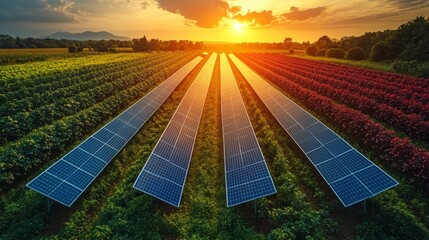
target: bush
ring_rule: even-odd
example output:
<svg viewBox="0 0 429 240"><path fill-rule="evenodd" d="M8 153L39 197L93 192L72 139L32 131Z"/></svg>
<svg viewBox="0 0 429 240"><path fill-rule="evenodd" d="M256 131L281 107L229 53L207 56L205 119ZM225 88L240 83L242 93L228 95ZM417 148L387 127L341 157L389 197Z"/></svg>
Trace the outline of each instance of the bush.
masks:
<svg viewBox="0 0 429 240"><path fill-rule="evenodd" d="M325 56L326 54L326 49L321 49L317 50L317 51L316 55L319 56Z"/></svg>
<svg viewBox="0 0 429 240"><path fill-rule="evenodd" d="M73 45L68 46L68 52L73 53L77 52L77 48L76 45L72 44Z"/></svg>
<svg viewBox="0 0 429 240"><path fill-rule="evenodd" d="M418 62L414 60L412 61L395 61L392 65L392 67L395 72L422 77L429 78L429 64L427 63L418 63Z"/></svg>
<svg viewBox="0 0 429 240"><path fill-rule="evenodd" d="M306 54L312 56L316 56L317 52L317 47L315 45L311 45L307 47L306 50Z"/></svg>
<svg viewBox="0 0 429 240"><path fill-rule="evenodd" d="M366 55L365 50L359 47L353 47L355 48L350 48L346 53L345 58L351 60L362 60L366 59Z"/></svg>
<svg viewBox="0 0 429 240"><path fill-rule="evenodd" d="M290 49L289 52L289 54L294 54L294 49Z"/></svg>
<svg viewBox="0 0 429 240"><path fill-rule="evenodd" d="M340 59L344 58L345 54L345 51L339 48L332 48L327 50L326 55L327 57Z"/></svg>
<svg viewBox="0 0 429 240"><path fill-rule="evenodd" d="M370 60L373 61L380 61L386 58L386 49L387 51L386 43L384 42L377 42L371 49L370 56Z"/></svg>

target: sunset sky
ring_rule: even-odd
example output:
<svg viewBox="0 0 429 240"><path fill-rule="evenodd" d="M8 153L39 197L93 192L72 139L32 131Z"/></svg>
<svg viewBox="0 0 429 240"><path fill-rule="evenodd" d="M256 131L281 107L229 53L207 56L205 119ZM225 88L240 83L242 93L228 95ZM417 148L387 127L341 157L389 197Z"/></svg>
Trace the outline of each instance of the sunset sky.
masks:
<svg viewBox="0 0 429 240"><path fill-rule="evenodd" d="M145 34L148 38L173 39L187 39L195 41L250 42L275 42L282 41L286 37L292 37L294 41L315 41L319 37L326 34L333 38L339 38L343 36L360 35L368 31L374 31L397 28L399 25L420 15L428 17L429 9L429 0L351 0L347 1L325 0L303 0L299 1L277 0L252 1L238 0L145 0L141 1L127 0L0 0L0 33L23 37L39 37L59 31L79 32L86 31L108 31L114 34L131 38L141 37Z"/></svg>

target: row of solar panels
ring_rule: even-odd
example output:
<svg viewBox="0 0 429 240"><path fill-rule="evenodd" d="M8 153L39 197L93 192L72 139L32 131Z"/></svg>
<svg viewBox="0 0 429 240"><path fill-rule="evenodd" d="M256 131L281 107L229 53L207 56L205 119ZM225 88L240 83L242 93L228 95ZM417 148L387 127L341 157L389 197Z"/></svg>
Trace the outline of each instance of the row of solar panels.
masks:
<svg viewBox="0 0 429 240"><path fill-rule="evenodd" d="M26 185L30 188L46 196L67 206L71 206L92 182L127 143L141 127L155 112L163 103L185 77L189 74L202 59L201 57L197 57L184 66L146 95L76 147L30 182Z"/></svg>
<svg viewBox="0 0 429 240"><path fill-rule="evenodd" d="M395 186L399 183L378 167L325 125L291 100L257 74L243 63L236 56L230 55L231 59L254 90L270 111L319 172L343 204L346 207L376 195L381 192Z"/></svg>
<svg viewBox="0 0 429 240"><path fill-rule="evenodd" d="M179 207L187 174L189 167L193 149L205 101L217 56L218 55L213 53L187 91L169 123L148 159L134 184L134 188L141 191L158 198L170 204Z"/></svg>
<svg viewBox="0 0 429 240"><path fill-rule="evenodd" d="M241 62L233 55L231 59L273 114L313 163L346 207L394 186L398 183L372 163L324 125L286 97ZM192 71L202 58L198 57L180 69L156 88L99 130L30 182L27 186L67 206L71 206L74 202L132 137L162 104L184 78ZM179 206L206 97L212 76L217 54L212 54L189 88L134 184L135 188L175 206ZM248 116L230 65L224 53L220 57L221 79L221 103L227 200L227 206L232 206L272 194L276 192L273 182Z"/></svg>
<svg viewBox="0 0 429 240"><path fill-rule="evenodd" d="M231 67L225 54L221 54L220 58L221 80L221 109L225 168L226 180L227 207L232 206L276 193L274 184L252 126L251 122L249 118Z"/></svg>

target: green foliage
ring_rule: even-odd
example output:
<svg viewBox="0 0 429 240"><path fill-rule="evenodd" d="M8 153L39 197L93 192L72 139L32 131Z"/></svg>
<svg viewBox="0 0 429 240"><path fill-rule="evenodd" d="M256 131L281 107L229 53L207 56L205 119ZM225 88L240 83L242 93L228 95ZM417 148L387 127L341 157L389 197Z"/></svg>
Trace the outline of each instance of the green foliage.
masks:
<svg viewBox="0 0 429 240"><path fill-rule="evenodd" d="M351 60L362 60L366 59L366 55L365 50L359 47L355 47L348 49L346 53L345 58Z"/></svg>
<svg viewBox="0 0 429 240"><path fill-rule="evenodd" d="M386 46L387 43L385 42L377 42L371 49L370 56L370 60L375 62L383 60L386 58L387 47Z"/></svg>
<svg viewBox="0 0 429 240"><path fill-rule="evenodd" d="M406 208L406 206L403 206L386 201L378 204L375 206L376 212L371 214L362 225L358 226L356 230L357 235L356 240L376 240L380 239L399 240L405 239L414 240L429 239L429 231L421 224L417 220Z"/></svg>
<svg viewBox="0 0 429 240"><path fill-rule="evenodd" d="M414 60L412 61L396 61L392 63L392 67L394 71L405 74L412 75L420 77L429 78L429 62L420 63Z"/></svg>
<svg viewBox="0 0 429 240"><path fill-rule="evenodd" d="M326 35L325 35L321 37L315 42L317 43L315 43L318 49L330 48L328 47L332 44L333 44L332 40Z"/></svg>
<svg viewBox="0 0 429 240"><path fill-rule="evenodd" d="M344 50L343 50L339 48L331 48L326 51L326 56L332 58L343 59L345 55L345 54Z"/></svg>
<svg viewBox="0 0 429 240"><path fill-rule="evenodd" d="M73 44L69 46L68 47L68 51L69 53L73 53L77 52L77 46Z"/></svg>
<svg viewBox="0 0 429 240"><path fill-rule="evenodd" d="M427 62L429 58L429 18L425 18L420 16L402 25L395 30L388 30L376 32L368 32L361 36L343 37L340 41L339 47L345 50L356 47L362 48L370 58L373 61L380 61L384 59L399 60L415 60L419 62Z"/></svg>
<svg viewBox="0 0 429 240"><path fill-rule="evenodd" d="M325 56L326 55L326 51L328 50L324 49L318 49L316 55L317 56Z"/></svg>
<svg viewBox="0 0 429 240"><path fill-rule="evenodd" d="M132 47L134 51L142 52L146 52L149 51L149 44L145 35L143 38L138 39L134 39L132 40L133 44L133 47Z"/></svg>
<svg viewBox="0 0 429 240"><path fill-rule="evenodd" d="M314 45L309 45L306 49L306 54L312 56L316 56L318 50L316 46Z"/></svg>

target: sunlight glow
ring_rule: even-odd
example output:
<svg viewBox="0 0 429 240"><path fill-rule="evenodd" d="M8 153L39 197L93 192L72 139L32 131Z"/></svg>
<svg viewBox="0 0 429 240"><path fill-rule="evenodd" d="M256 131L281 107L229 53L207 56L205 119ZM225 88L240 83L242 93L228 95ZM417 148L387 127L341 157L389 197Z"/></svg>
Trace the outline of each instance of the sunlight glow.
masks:
<svg viewBox="0 0 429 240"><path fill-rule="evenodd" d="M235 31L240 32L244 31L245 27L246 29L247 24L245 23L241 23L237 21L236 20L233 24L233 27Z"/></svg>

